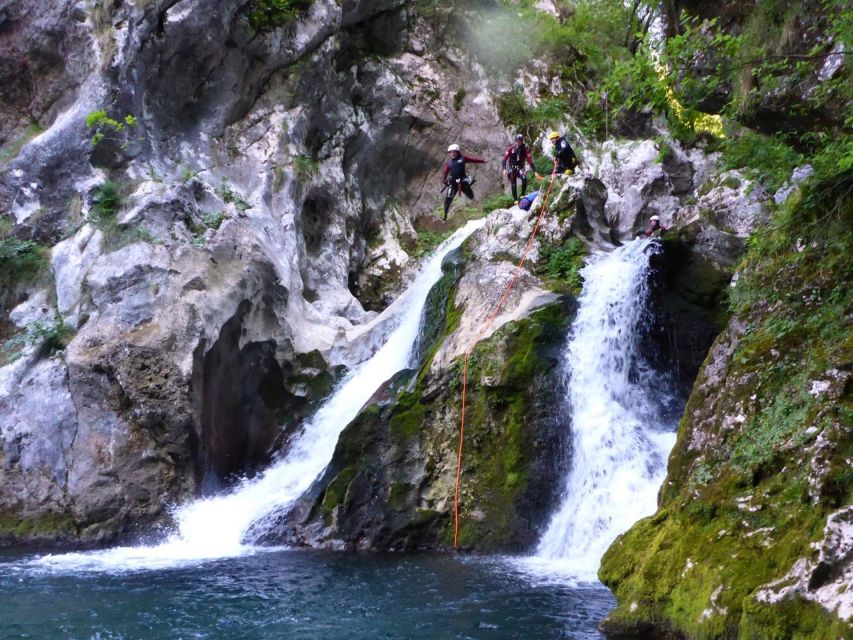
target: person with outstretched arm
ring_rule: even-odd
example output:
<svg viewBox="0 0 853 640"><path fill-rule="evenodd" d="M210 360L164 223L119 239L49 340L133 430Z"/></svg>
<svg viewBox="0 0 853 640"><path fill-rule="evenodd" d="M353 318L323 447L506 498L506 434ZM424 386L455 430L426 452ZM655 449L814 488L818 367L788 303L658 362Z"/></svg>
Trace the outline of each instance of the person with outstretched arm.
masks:
<svg viewBox="0 0 853 640"><path fill-rule="evenodd" d="M530 169L535 173L536 171L534 161L529 149L526 145L522 134L517 134L515 141L506 151L502 159L502 170L507 179L510 182L513 199L517 204L518 199L517 183L520 177L521 183L521 194L522 198L526 194L527 186L527 179L526 166L529 165Z"/></svg>
<svg viewBox="0 0 853 640"><path fill-rule="evenodd" d="M468 199L474 199L474 194L471 186L474 182L473 178L468 177L466 171L466 163L485 163L485 160L471 156L463 155L459 144L451 144L448 148L449 157L444 167L443 176L443 183L447 188L444 204L444 211L443 220L446 220L452 200L460 190Z"/></svg>
<svg viewBox="0 0 853 640"><path fill-rule="evenodd" d="M579 164L575 153L568 141L556 131L552 131L549 135L549 139L552 143L556 163L554 172L558 175L572 175Z"/></svg>

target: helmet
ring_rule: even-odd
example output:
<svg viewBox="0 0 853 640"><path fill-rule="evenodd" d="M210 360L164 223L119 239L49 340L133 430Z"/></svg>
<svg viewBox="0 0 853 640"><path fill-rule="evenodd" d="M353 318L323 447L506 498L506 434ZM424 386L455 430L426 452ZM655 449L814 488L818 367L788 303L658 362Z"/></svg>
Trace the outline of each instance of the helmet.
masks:
<svg viewBox="0 0 853 640"><path fill-rule="evenodd" d="M447 152L451 152L456 151L458 152L462 150L458 144L452 144L448 147Z"/></svg>
<svg viewBox="0 0 853 640"><path fill-rule="evenodd" d="M515 136L516 141L517 140L524 140L524 136L520 133Z"/></svg>
<svg viewBox="0 0 853 640"><path fill-rule="evenodd" d="M548 137L550 140L554 140L560 137L560 133L556 131L551 131Z"/></svg>
<svg viewBox="0 0 853 640"><path fill-rule="evenodd" d="M652 217L651 215L650 221L658 221L660 220L659 216L655 215L653 215Z"/></svg>

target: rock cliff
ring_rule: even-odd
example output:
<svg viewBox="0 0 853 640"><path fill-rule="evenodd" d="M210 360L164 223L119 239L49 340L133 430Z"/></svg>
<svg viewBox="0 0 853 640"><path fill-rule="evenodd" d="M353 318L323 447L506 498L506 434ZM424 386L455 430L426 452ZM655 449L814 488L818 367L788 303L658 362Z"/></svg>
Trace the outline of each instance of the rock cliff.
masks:
<svg viewBox="0 0 853 640"><path fill-rule="evenodd" d="M0 188L5 270L30 264L4 287L0 312L6 345L2 381L2 531L13 539L98 541L143 528L164 517L166 505L260 468L287 438L287 430L328 391L339 370L363 358L383 323L357 299L364 278L402 270L409 258L400 244L414 234L410 221L435 207L438 172L447 143L454 140L476 153L502 144L503 136L481 71L453 46L425 46L435 35L428 24L404 2L315 2L295 21L258 25L252 2L200 2L12 2L1 11L3 84L1 132L4 170ZM497 171L481 174L481 193L496 186ZM390 277L383 286L392 294L398 287Z"/></svg>

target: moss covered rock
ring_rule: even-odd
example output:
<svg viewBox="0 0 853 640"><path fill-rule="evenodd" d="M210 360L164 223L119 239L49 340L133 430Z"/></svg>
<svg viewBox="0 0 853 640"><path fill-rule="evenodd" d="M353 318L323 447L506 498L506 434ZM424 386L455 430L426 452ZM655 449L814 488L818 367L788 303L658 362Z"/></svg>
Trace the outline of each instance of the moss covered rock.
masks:
<svg viewBox="0 0 853 640"><path fill-rule="evenodd" d="M741 266L742 273L731 295L733 317L709 354L688 403L661 493L658 513L638 523L614 543L603 559L599 577L615 591L619 604L602 626L611 633L627 633L652 628L691 638L852 638L850 585L852 551L850 537L836 533L852 518L853 403L850 393L853 363L849 285L853 278L850 259L853 243L850 233L850 176L818 183L779 214L776 224L757 240Z"/></svg>
<svg viewBox="0 0 853 640"><path fill-rule="evenodd" d="M394 398L368 405L342 433L330 466L308 495L287 515L278 529L286 542L340 548L398 549L441 548L452 545L454 496L460 416L460 358L450 368L431 373L429 352L422 369ZM558 418L561 406L557 381L559 356L573 312L573 300L565 298L519 321L509 323L476 347L470 359L465 447L462 470L460 547L483 550L519 550L532 546L555 500L566 461L566 430ZM444 332L452 331L459 316L451 306L444 320Z"/></svg>

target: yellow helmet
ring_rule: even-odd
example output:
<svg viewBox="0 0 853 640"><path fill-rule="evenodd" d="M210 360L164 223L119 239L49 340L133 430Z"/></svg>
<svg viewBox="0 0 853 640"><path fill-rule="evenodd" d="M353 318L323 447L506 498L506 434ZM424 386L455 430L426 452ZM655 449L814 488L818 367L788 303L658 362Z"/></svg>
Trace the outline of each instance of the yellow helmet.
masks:
<svg viewBox="0 0 853 640"><path fill-rule="evenodd" d="M554 140L560 137L560 133L556 131L551 131L548 137L550 140Z"/></svg>

